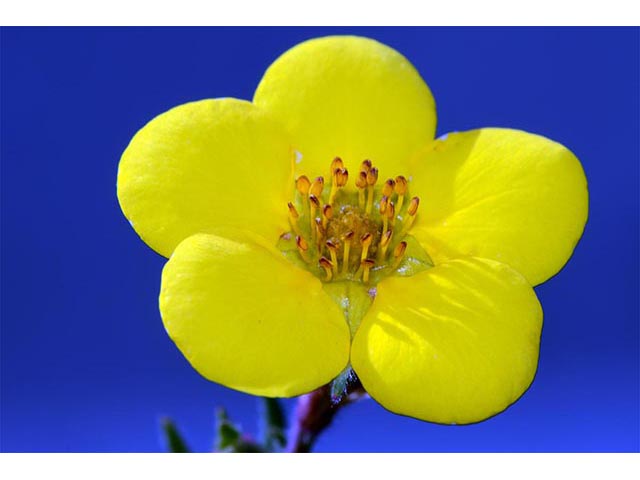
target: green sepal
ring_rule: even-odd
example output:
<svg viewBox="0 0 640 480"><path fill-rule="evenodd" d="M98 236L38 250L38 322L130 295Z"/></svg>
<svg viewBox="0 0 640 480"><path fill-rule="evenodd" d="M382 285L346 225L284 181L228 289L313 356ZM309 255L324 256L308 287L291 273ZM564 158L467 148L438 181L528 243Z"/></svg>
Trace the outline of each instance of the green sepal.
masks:
<svg viewBox="0 0 640 480"><path fill-rule="evenodd" d="M325 291L341 309L350 329L351 337L353 338L364 316L370 307L373 300L372 286L356 282L346 280L344 281L330 282L323 285Z"/></svg>
<svg viewBox="0 0 640 480"><path fill-rule="evenodd" d="M434 263L426 251L412 235L406 235L403 239L407 244L406 250L402 260L393 273L394 275L401 276L411 276L433 267Z"/></svg>
<svg viewBox="0 0 640 480"><path fill-rule="evenodd" d="M167 450L171 453L190 453L190 450L181 435L173 421L169 418L163 418L161 421L162 430L166 439L167 445Z"/></svg>
<svg viewBox="0 0 640 480"><path fill-rule="evenodd" d="M356 378L354 373L350 365L349 365L331 382L330 386L330 390L331 400L334 405L340 403L344 395L346 394L348 385L352 381Z"/></svg>

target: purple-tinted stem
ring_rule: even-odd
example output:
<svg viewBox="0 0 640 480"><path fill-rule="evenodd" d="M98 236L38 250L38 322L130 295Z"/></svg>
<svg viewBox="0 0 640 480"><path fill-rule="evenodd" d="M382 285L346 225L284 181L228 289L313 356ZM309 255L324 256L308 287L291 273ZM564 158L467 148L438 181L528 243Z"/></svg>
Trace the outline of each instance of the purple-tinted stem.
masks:
<svg viewBox="0 0 640 480"><path fill-rule="evenodd" d="M329 385L324 386L310 393L300 397L297 404L287 446L287 452L300 453L310 452L317 438L331 423L336 414L342 407L359 399L366 395L359 381L349 386L346 393L338 401L332 400Z"/></svg>

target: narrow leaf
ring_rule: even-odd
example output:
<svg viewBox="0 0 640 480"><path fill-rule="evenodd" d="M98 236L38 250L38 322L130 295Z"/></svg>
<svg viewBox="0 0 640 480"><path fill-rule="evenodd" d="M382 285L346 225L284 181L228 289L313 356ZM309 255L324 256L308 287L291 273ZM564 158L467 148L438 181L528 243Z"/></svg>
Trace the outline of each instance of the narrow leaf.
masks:
<svg viewBox="0 0 640 480"><path fill-rule="evenodd" d="M172 453L189 453L190 451L185 441L172 420L168 418L163 418L161 421L162 429L166 439L167 445L167 450Z"/></svg>
<svg viewBox="0 0 640 480"><path fill-rule="evenodd" d="M223 408L219 408L216 412L217 433L216 438L216 451L234 451L240 439L240 433L234 424L230 422L225 410Z"/></svg>
<svg viewBox="0 0 640 480"><path fill-rule="evenodd" d="M282 448L286 445L286 433L285 435L286 424L284 412L280 403L277 399L262 397L262 410L261 415L263 435L263 441L265 448L269 451L276 451Z"/></svg>

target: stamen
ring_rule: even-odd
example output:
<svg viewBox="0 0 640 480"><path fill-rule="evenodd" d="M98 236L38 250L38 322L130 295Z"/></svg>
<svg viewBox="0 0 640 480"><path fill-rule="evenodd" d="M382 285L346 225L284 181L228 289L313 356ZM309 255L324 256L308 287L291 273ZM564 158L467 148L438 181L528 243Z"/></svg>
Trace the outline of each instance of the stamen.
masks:
<svg viewBox="0 0 640 480"><path fill-rule="evenodd" d="M340 169L344 168L344 164L341 158L339 157L335 157L332 162L331 164L330 171L331 173L335 172L336 169Z"/></svg>
<svg viewBox="0 0 640 480"><path fill-rule="evenodd" d="M305 197L307 197L309 193L309 190L311 183L308 178L304 175L301 175L296 181L296 188L299 193Z"/></svg>
<svg viewBox="0 0 640 480"><path fill-rule="evenodd" d="M325 234L325 230L322 225L322 221L320 218L316 218L315 221L315 237L317 242L317 246L319 253L322 249L322 246L324 242Z"/></svg>
<svg viewBox="0 0 640 480"><path fill-rule="evenodd" d="M312 182L309 190L310 194L315 196L319 198L321 196L324 186L324 179L321 175Z"/></svg>
<svg viewBox="0 0 640 480"><path fill-rule="evenodd" d="M336 172L336 178L338 187L344 187L346 184L348 180L348 170L344 168L343 168Z"/></svg>
<svg viewBox="0 0 640 480"><path fill-rule="evenodd" d="M300 254L302 258L306 263L310 263L310 258L308 252L308 244L305 239L301 236L296 236L296 245Z"/></svg>
<svg viewBox="0 0 640 480"><path fill-rule="evenodd" d="M379 258L382 262L386 258L386 254L388 247L389 247L392 236L392 230L388 230L381 238L380 243Z"/></svg>
<svg viewBox="0 0 640 480"><path fill-rule="evenodd" d="M371 259L365 259L362 263L363 273L363 277L362 279L363 283L368 283L369 279L369 273L371 268L375 265L375 261Z"/></svg>
<svg viewBox="0 0 640 480"><path fill-rule="evenodd" d="M402 233L406 233L411 227L415 219L419 204L419 197L413 197L408 205L407 210L408 215L404 221L403 230L402 228Z"/></svg>
<svg viewBox="0 0 640 480"><path fill-rule="evenodd" d="M404 195L407 189L407 181L405 177L400 175L396 177L394 190L397 195L397 199L396 206L397 212L400 213L403 205Z"/></svg>
<svg viewBox="0 0 640 480"><path fill-rule="evenodd" d="M383 219L383 223L382 234L383 236L385 234L388 228L388 218L386 214L387 209L388 207L389 199L387 196L383 196L381 200L380 201L379 208L379 212Z"/></svg>
<svg viewBox="0 0 640 480"><path fill-rule="evenodd" d="M300 256L323 281L350 280L366 283L378 281L378 269L385 275L397 269L404 259L408 243L402 238L415 222L420 201L417 197L408 197L408 181L403 175L388 179L376 190L379 172L369 159L363 161L355 178L358 206L354 205L356 192L339 190L347 185L349 174L341 157L335 157L330 164L329 177L319 176L310 181L308 176L302 175L295 180L296 201L287 203L291 233L287 233L287 239L295 235L296 246ZM300 222L309 214L309 232ZM324 193L325 177L330 184L330 188ZM409 198L406 206L402 210L405 196ZM377 212L372 214L375 200Z"/></svg>
<svg viewBox="0 0 640 480"><path fill-rule="evenodd" d="M329 241L326 242L327 249L328 249L331 257L331 261L333 265L333 272L337 277L338 271L338 265L337 252L338 248L336 244L329 240Z"/></svg>
<svg viewBox="0 0 640 480"><path fill-rule="evenodd" d="M395 181L392 179L388 179L383 186L382 190L382 194L390 198L392 193L393 193L395 185Z"/></svg>
<svg viewBox="0 0 640 480"><path fill-rule="evenodd" d="M395 213L395 206L393 202L389 202L387 207L386 214L386 218L390 220L391 225L394 227L396 218Z"/></svg>
<svg viewBox="0 0 640 480"><path fill-rule="evenodd" d="M402 260L403 257L406 250L407 245L407 241L403 241L398 244L394 250L393 254L394 258L394 262L392 268L392 269L396 269L399 265Z"/></svg>
<svg viewBox="0 0 640 480"><path fill-rule="evenodd" d="M358 195L359 207L364 210L365 206L365 189L367 185L367 175L365 171L361 171L358 177L355 182L356 186L358 189Z"/></svg>
<svg viewBox="0 0 640 480"><path fill-rule="evenodd" d="M289 202L288 205L289 213L289 217L292 228L297 235L301 235L301 233L300 229L298 225L298 221L299 215L293 203Z"/></svg>
<svg viewBox="0 0 640 480"><path fill-rule="evenodd" d="M312 233L312 237L315 238L315 226L316 210L320 207L320 203L318 199L314 194L309 194L310 217L310 228Z"/></svg>
<svg viewBox="0 0 640 480"><path fill-rule="evenodd" d="M342 274L346 274L348 270L350 250L351 242L354 235L354 231L350 231L345 234L343 239L344 247L343 259Z"/></svg>
<svg viewBox="0 0 640 480"><path fill-rule="evenodd" d="M333 270L333 266L331 262L325 257L321 257L319 261L319 265L325 270L326 277L325 278L326 281L331 281L333 275L332 270Z"/></svg>
<svg viewBox="0 0 640 480"><path fill-rule="evenodd" d="M338 189L346 185L348 178L348 171L343 168L338 168L333 171L332 178L332 185L329 198L329 204L332 205L335 199Z"/></svg>
<svg viewBox="0 0 640 480"><path fill-rule="evenodd" d="M378 177L378 169L374 167L367 172L366 178L367 176L368 194L366 212L367 214L371 214L373 204L374 186L377 181Z"/></svg>
<svg viewBox="0 0 640 480"><path fill-rule="evenodd" d="M366 233L361 237L360 242L362 247L361 260L361 261L366 259L367 258L368 250L372 242L373 238L372 234L370 233Z"/></svg>
<svg viewBox="0 0 640 480"><path fill-rule="evenodd" d="M333 209L331 205L327 204L323 206L322 214L323 214L322 222L322 226L326 229L328 222L333 216Z"/></svg>
<svg viewBox="0 0 640 480"><path fill-rule="evenodd" d="M407 211L410 216L415 216L416 213L419 205L419 197L413 197L410 202Z"/></svg>

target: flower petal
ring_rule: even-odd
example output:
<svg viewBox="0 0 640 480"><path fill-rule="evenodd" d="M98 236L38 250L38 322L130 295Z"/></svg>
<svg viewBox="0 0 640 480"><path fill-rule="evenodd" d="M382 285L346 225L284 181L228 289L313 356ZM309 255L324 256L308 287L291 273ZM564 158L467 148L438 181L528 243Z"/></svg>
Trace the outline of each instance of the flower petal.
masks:
<svg viewBox="0 0 640 480"><path fill-rule="evenodd" d="M160 300L160 309L165 327L173 340L195 369L208 379L247 393L265 396L292 396L305 393L329 382L343 370L348 362L350 337L349 329L339 308L323 291L321 282L311 274L289 263L265 241L249 234L225 233L226 237L203 234L192 236L178 246L163 270Z"/></svg>
<svg viewBox="0 0 640 480"><path fill-rule="evenodd" d="M350 168L356 169L362 160L369 158L379 167L382 175L391 176L402 173L411 154L434 137L436 122L435 103L429 88L409 61L395 50L372 39L352 36L333 36L309 40L294 47L278 58L266 72L254 95L254 102L268 110L282 122L293 137L296 149L304 155L298 171L312 175L326 174L332 159L339 155Z"/></svg>
<svg viewBox="0 0 640 480"><path fill-rule="evenodd" d="M293 152L288 138L263 111L249 102L229 98L206 100L180 105L156 117L136 134L122 156L118 174L118 196L122 210L145 242L159 253L167 257L182 240L196 233L209 232L218 225L247 227L277 241L278 236L288 229L286 206L292 186L292 170Z"/></svg>
<svg viewBox="0 0 640 480"><path fill-rule="evenodd" d="M411 185L412 194L420 195L422 202L418 219L412 231L436 263L466 255L490 258L508 264L523 274L532 285L540 284L558 272L570 257L583 231L588 211L588 194L585 176L578 159L564 146L543 137L517 130L487 128L466 132L449 134L445 140L437 140L419 155L411 171L414 181Z"/></svg>
<svg viewBox="0 0 640 480"><path fill-rule="evenodd" d="M379 284L376 298L354 339L351 357L352 365L368 393L390 411L428 421L446 424L465 424L483 420L503 410L518 399L532 382L537 366L542 319L542 310L534 292L524 277L506 265L494 261L470 257L445 263L409 278L390 277Z"/></svg>

